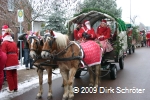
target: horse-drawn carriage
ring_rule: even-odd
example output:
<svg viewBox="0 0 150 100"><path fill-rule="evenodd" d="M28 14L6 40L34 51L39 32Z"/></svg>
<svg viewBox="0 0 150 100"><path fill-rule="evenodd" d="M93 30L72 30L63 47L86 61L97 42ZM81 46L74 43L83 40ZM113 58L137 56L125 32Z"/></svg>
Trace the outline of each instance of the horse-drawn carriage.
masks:
<svg viewBox="0 0 150 100"><path fill-rule="evenodd" d="M37 62L39 79L40 88L38 93L37 96L39 99L42 95L43 90L42 87L42 78L43 70L46 69L48 73L48 82L49 84L48 99L51 99L52 95L52 87L51 83L52 69L57 64L63 79L64 92L62 100L67 100L65 99L73 100L74 97L73 88L74 77L78 69L80 69L79 66L82 62L83 66L87 58L90 63L86 63L85 65L89 70L89 86L93 86L97 89L99 84L100 67L102 71L106 71L110 72L110 76L112 79L116 79L116 75L117 69L116 65L113 63L119 63L121 69L125 68L124 67L124 52L126 51L127 47L127 40L126 31L123 30L121 26L122 26L116 18L112 17L109 15L101 12L95 11L89 11L91 12L84 13L77 16L70 20L68 24L68 25L69 32L70 33L67 35L57 32L51 30L49 36L48 36L44 39L42 41L34 37L29 38L28 41L30 48L30 54L32 58L36 59L35 62L36 64ZM114 49L113 51L106 53L102 56L102 50L100 46L97 42L93 41L87 41L84 43L79 43L75 41L70 41L74 39L70 36L74 34L73 31L75 27L75 24L80 22L82 23L85 19L90 21L91 25L95 28L97 28L98 23L99 24L101 19L106 19L109 24L109 26L111 29L112 38L110 40L112 45ZM85 47L89 47L88 51L90 52L91 56L87 56L85 52ZM45 60L48 65L42 64L41 63L45 62ZM95 73L93 73L93 68L95 69ZM69 40L68 35L71 37L70 38ZM94 62L91 63L91 61L96 61ZM82 65L82 69L84 69L83 67ZM95 79L94 77L95 74Z"/></svg>
<svg viewBox="0 0 150 100"><path fill-rule="evenodd" d="M85 19L86 20L89 20L91 24L91 26L95 29L95 33L97 28L100 23L101 20L103 19L107 20L107 22L109 26L111 29L111 39L109 39L114 49L113 51L105 53L102 58L101 65L101 71L105 71L110 72L110 78L112 79L116 79L116 75L117 69L116 65L113 63L119 63L120 69L123 69L124 67L124 53L127 49L127 38L126 31L123 27L126 25L121 23L124 22L120 19L115 18L105 13L97 11L90 11L86 12L86 11L83 13L78 15L70 20L68 24L69 28L68 26L69 31L69 35L72 40L74 39L73 36L73 31L78 23L83 23ZM81 69L78 69L80 70L76 73L75 77L79 77L81 72ZM82 70L84 70L83 68Z"/></svg>
<svg viewBox="0 0 150 100"><path fill-rule="evenodd" d="M135 52L135 48L138 47L142 47L147 44L145 44L146 38L145 31L139 31L138 26L135 26L131 24L126 24L127 29L128 41L128 50L130 55L132 51L134 53Z"/></svg>

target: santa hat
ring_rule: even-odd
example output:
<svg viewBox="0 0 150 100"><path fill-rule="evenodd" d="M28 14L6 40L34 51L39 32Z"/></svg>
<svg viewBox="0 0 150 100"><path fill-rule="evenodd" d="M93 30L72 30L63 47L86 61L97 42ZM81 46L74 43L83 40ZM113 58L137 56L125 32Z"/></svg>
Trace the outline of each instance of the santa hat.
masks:
<svg viewBox="0 0 150 100"><path fill-rule="evenodd" d="M2 30L5 30L9 28L7 25L3 25L2 28Z"/></svg>
<svg viewBox="0 0 150 100"><path fill-rule="evenodd" d="M5 32L9 27L7 25L3 25L2 28L2 37L5 33Z"/></svg>
<svg viewBox="0 0 150 100"><path fill-rule="evenodd" d="M107 21L103 19L101 22L106 24L107 22Z"/></svg>

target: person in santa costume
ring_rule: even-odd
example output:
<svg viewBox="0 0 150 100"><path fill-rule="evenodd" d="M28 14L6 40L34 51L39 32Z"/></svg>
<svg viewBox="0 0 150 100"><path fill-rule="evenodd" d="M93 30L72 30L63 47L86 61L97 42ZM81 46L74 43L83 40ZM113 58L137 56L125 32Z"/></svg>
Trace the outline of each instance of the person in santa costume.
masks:
<svg viewBox="0 0 150 100"><path fill-rule="evenodd" d="M150 47L150 31L148 31L146 35L146 41L147 47Z"/></svg>
<svg viewBox="0 0 150 100"><path fill-rule="evenodd" d="M109 39L111 35L111 31L109 27L107 25L107 21L103 19L97 29L97 38L100 42L100 44L101 44L103 49L103 53L112 51L113 49L113 48L109 42L108 39Z"/></svg>
<svg viewBox="0 0 150 100"><path fill-rule="evenodd" d="M78 33L78 37L81 38L88 40L93 40L97 37L96 36L94 29L91 27L90 22L91 21L85 20L83 24L84 26L80 28L79 32Z"/></svg>
<svg viewBox="0 0 150 100"><path fill-rule="evenodd" d="M2 26L2 36L3 36L6 30L7 29L10 27L8 25L4 25ZM4 79L6 81L7 79L6 79L6 73L5 70L2 71L4 72ZM3 37L2 37L3 38Z"/></svg>
<svg viewBox="0 0 150 100"><path fill-rule="evenodd" d="M4 76L3 70L5 66L7 58L7 57L6 53L3 52L1 47L2 41L2 36L0 36L0 89L1 91L2 87Z"/></svg>
<svg viewBox="0 0 150 100"><path fill-rule="evenodd" d="M6 71L6 76L8 84L8 86L7 91L11 93L13 93L13 92L18 90L17 74L17 68L19 67L18 56L18 49L16 44L13 40L11 36L11 31L12 33L11 29L7 28L9 29L6 29L4 34L3 35L2 51L6 53L7 54L7 58L4 70Z"/></svg>

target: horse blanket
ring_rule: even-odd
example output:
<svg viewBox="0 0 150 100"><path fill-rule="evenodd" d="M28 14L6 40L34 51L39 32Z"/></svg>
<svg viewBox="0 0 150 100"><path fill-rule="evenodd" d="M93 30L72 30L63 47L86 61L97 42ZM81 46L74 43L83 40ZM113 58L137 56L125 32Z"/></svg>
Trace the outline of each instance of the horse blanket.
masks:
<svg viewBox="0 0 150 100"><path fill-rule="evenodd" d="M87 65L90 67L94 65L100 64L101 63L102 55L102 49L100 47L95 41L90 40L85 42L80 43L80 44L82 48L84 53L84 55L83 62L84 60L85 64L83 64L82 68L83 68Z"/></svg>

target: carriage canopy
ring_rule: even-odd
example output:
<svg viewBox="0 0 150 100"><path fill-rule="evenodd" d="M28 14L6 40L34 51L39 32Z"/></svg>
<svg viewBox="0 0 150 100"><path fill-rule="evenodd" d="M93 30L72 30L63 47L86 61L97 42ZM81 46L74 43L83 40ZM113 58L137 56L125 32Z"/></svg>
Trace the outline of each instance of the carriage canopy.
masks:
<svg viewBox="0 0 150 100"><path fill-rule="evenodd" d="M76 16L69 20L68 24L69 34L73 33L71 32L74 28L75 26L72 25L77 24L81 24L85 21L83 20L89 20L91 24L92 27L95 28L99 25L99 22L103 19L107 20L108 25L114 25L109 27L112 27L112 31L115 27L119 27L119 31L126 31L126 25L124 21L119 18L115 18L115 17L103 12L98 11L94 10L90 10L92 11L83 11L83 13L79 14L76 15ZM95 27L96 22L97 24Z"/></svg>

